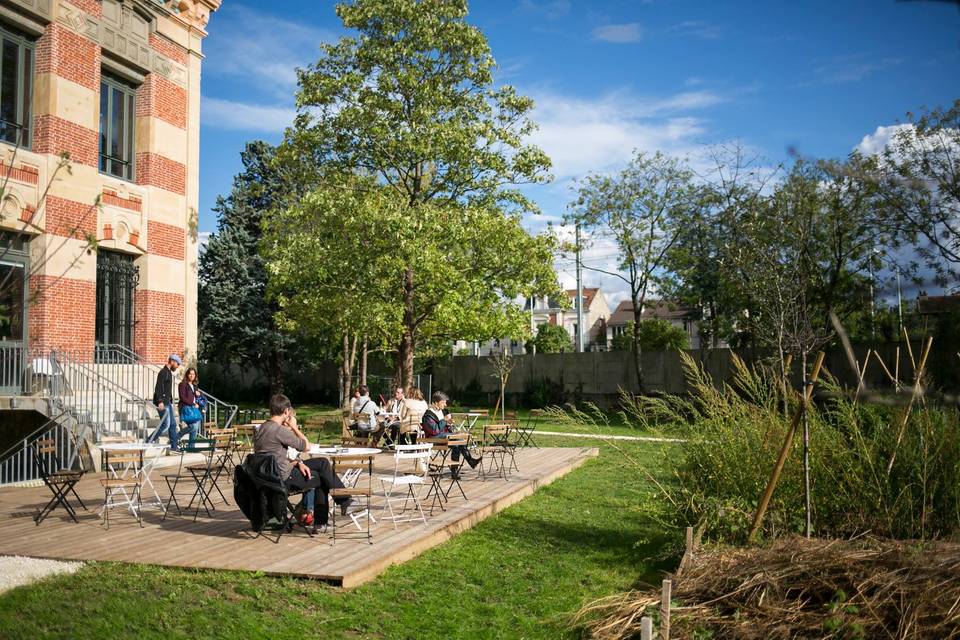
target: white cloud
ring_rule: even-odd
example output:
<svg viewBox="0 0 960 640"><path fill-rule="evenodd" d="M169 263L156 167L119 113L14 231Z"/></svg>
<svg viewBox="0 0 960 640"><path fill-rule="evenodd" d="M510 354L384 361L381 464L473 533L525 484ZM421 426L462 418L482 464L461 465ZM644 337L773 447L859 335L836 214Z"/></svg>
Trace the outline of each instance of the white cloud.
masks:
<svg viewBox="0 0 960 640"><path fill-rule="evenodd" d="M250 86L272 93L278 98L291 99L297 83L296 68L305 66L318 58L320 43L335 41L335 33L286 20L239 5L226 3L216 16L216 26L204 44L206 57L204 68L205 73L232 77L248 81ZM265 37L265 34L280 34L279 37Z"/></svg>
<svg viewBox="0 0 960 640"><path fill-rule="evenodd" d="M678 23L668 28L667 31L672 34L682 37L690 37L703 40L716 40L722 38L726 31L724 27L716 25L700 20L692 20Z"/></svg>
<svg viewBox="0 0 960 640"><path fill-rule="evenodd" d="M198 232L198 253L202 255L206 249L212 232Z"/></svg>
<svg viewBox="0 0 960 640"><path fill-rule="evenodd" d="M283 106L258 105L204 96L201 101L201 118L204 125L215 128L276 133L281 132L287 127L291 125L296 112L294 108Z"/></svg>
<svg viewBox="0 0 960 640"><path fill-rule="evenodd" d="M893 140L898 133L905 130L912 131L915 127L911 124L897 124L899 125L882 126L878 126L874 133L866 135L854 149L865 155L874 155L882 153Z"/></svg>
<svg viewBox="0 0 960 640"><path fill-rule="evenodd" d="M571 4L570 0L545 0L541 1L529 0L521 0L519 7L522 11L538 14L550 20L554 20L564 16L571 10Z"/></svg>
<svg viewBox="0 0 960 640"><path fill-rule="evenodd" d="M899 65L903 60L890 57L880 58L864 53L858 54L837 56L821 64L814 69L814 73L821 82L827 84L842 84L858 82L877 72Z"/></svg>
<svg viewBox="0 0 960 640"><path fill-rule="evenodd" d="M599 26L593 29L593 39L616 44L639 42L642 38L642 31L639 23L633 23L611 24Z"/></svg>
<svg viewBox="0 0 960 640"><path fill-rule="evenodd" d="M540 127L529 140L543 149L554 161L553 174L559 179L554 188L567 188L570 179L581 177L590 172L601 172L624 165L632 156L634 149L651 152L658 151L684 156L695 148L697 139L706 133L705 121L686 113L721 103L725 98L710 91L682 93L665 97L647 97L617 93L595 98L584 98L533 92L536 109L533 117Z"/></svg>

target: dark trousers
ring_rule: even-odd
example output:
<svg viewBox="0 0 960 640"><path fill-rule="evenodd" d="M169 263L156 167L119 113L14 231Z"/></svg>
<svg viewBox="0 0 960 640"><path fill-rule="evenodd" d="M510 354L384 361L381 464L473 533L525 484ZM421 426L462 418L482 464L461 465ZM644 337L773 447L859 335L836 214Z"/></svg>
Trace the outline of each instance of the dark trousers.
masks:
<svg viewBox="0 0 960 640"><path fill-rule="evenodd" d="M331 488L340 488L344 486L340 479L333 473L331 464L327 459L321 458L306 460L304 464L311 470L311 478L307 480L298 467L293 468L290 475L285 484L290 489L302 490L313 488L314 508L314 521L321 526L327 524L329 509L329 498L328 494ZM350 499L345 497L336 499L337 504L342 504Z"/></svg>

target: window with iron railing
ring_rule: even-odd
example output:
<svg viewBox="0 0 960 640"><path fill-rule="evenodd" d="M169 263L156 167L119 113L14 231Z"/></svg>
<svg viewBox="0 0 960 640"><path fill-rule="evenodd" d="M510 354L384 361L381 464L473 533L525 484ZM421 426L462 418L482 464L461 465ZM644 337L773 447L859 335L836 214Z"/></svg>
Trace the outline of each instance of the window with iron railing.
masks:
<svg viewBox="0 0 960 640"><path fill-rule="evenodd" d="M134 329L134 303L135 293L139 280L139 270L132 255L100 249L97 256L96 313L95 339L99 345L112 344L132 349Z"/></svg>
<svg viewBox="0 0 960 640"><path fill-rule="evenodd" d="M0 140L29 149L32 144L32 114L31 110L33 79L34 45L32 40L0 26Z"/></svg>
<svg viewBox="0 0 960 640"><path fill-rule="evenodd" d="M101 77L100 118L100 133L99 166L100 172L130 181L134 180L134 134L135 112L135 88L113 76L103 73Z"/></svg>

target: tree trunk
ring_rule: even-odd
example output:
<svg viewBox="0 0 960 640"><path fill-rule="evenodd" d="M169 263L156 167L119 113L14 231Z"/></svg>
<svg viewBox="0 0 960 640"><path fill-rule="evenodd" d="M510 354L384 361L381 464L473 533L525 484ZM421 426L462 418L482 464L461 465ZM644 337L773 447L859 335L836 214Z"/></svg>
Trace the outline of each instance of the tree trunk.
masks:
<svg viewBox="0 0 960 640"><path fill-rule="evenodd" d="M635 373L637 382L638 392L643 393L644 387L642 365L642 352L640 342L640 326L643 300L634 301L634 316L633 333L632 350Z"/></svg>
<svg viewBox="0 0 960 640"><path fill-rule="evenodd" d="M269 353L268 360L268 377L271 396L285 392L284 391L283 366L283 355L279 350L275 349Z"/></svg>
<svg viewBox="0 0 960 640"><path fill-rule="evenodd" d="M351 393L351 385L349 363L349 352L350 342L348 334L344 333L342 339L342 352L341 361L338 374L338 389L342 407L346 406Z"/></svg>
<svg viewBox="0 0 960 640"><path fill-rule="evenodd" d="M803 408L803 461L804 483L805 507L805 537L810 539L812 532L812 511L810 481L810 440L809 407L809 402L806 402ZM806 398L808 382L807 363L807 354L805 350L802 354L802 373L804 398Z"/></svg>
<svg viewBox="0 0 960 640"><path fill-rule="evenodd" d="M361 358L360 362L359 377L359 384L366 386L367 385L368 363L368 340L366 336L364 336L362 342Z"/></svg>
<svg viewBox="0 0 960 640"><path fill-rule="evenodd" d="M404 305L403 322L404 329L399 348L398 356L400 369L401 385L405 388L412 385L415 343L416 322L414 302L414 275L412 269L407 268L404 275L404 284L403 301Z"/></svg>

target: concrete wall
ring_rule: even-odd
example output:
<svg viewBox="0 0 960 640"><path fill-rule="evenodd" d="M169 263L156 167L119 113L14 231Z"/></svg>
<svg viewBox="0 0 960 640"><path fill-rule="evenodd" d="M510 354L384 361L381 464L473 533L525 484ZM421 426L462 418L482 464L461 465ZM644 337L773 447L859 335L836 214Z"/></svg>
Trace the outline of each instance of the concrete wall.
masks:
<svg viewBox="0 0 960 640"><path fill-rule="evenodd" d="M528 404L528 393L532 385L548 380L553 396L562 395L564 401L591 401L603 406L610 406L615 402L621 388L632 391L637 389L631 354L627 352L590 352L584 353L518 355L507 385L508 405L513 406ZM499 383L487 358L460 356L434 366L434 388L451 392L456 402L458 396L472 396L478 388L487 395L487 405L495 401ZM684 394L689 392L678 351L642 353L645 389L649 392ZM938 350L932 351L929 361L929 373L936 387L948 391L956 391L960 386L960 364L956 349L941 345ZM728 348L686 352L704 367L716 384L730 381L734 370L732 362L733 351ZM868 348L874 348L893 375L899 369L901 382L910 384L913 370L906 346L899 348L899 368L896 344L875 347L859 346L854 349L858 362L863 363ZM843 350L829 350L824 365L843 385L856 385L856 377ZM890 382L876 358L872 356L865 377L871 388L890 388ZM738 354L749 363L768 356L768 352L742 351ZM800 367L798 362L792 367L794 383L800 385ZM911 345L917 360L923 346L918 342ZM464 403L477 404L479 399L471 397Z"/></svg>

